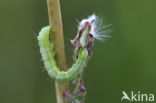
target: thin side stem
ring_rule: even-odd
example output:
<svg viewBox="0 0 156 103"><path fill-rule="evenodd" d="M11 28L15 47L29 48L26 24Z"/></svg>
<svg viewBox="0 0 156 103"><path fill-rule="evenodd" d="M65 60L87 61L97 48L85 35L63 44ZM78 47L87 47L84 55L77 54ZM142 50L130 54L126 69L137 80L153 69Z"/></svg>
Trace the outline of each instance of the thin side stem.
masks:
<svg viewBox="0 0 156 103"><path fill-rule="evenodd" d="M51 29L52 34L51 37L53 38L51 38L54 44L55 49L56 53L56 58L55 56L57 63L57 64L60 69L65 71L66 69L65 55L64 46L64 39L63 34L62 21L60 8L60 4L59 0L47 0L48 10L49 18L49 22ZM67 82L65 83L55 81L56 92L57 102L58 103L64 103L63 94L62 96L63 92L68 91L68 84Z"/></svg>

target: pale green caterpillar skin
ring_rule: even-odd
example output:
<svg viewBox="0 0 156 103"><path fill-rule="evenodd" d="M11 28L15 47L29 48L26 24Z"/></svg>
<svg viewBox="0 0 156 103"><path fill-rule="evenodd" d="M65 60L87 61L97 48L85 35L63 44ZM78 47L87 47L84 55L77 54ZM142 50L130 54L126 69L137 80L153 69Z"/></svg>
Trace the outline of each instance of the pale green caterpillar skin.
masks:
<svg viewBox="0 0 156 103"><path fill-rule="evenodd" d="M60 71L54 58L55 54L54 50L52 49L54 48L53 44L49 41L49 37L50 27L48 26L44 27L43 27L40 32L38 38L39 45L40 47L40 51L45 68L47 71L50 77L51 77L57 81L66 82L71 80L78 76L81 72L82 72L87 60L88 52L86 48L81 48L80 50L80 54L79 52L78 58L74 64L73 64L71 68L69 68L66 72L64 71Z"/></svg>

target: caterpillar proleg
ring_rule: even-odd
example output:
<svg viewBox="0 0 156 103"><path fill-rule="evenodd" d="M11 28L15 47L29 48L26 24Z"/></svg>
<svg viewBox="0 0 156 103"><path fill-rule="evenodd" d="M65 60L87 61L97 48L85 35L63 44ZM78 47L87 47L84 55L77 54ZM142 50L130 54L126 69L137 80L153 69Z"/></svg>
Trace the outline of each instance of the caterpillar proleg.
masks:
<svg viewBox="0 0 156 103"><path fill-rule="evenodd" d="M85 48L84 47L79 49L78 57L76 61L72 66L71 68L70 68L66 71L60 71L54 58L55 54L54 50L53 49L53 42L52 44L49 40L49 37L50 27L48 26L44 27L43 27L40 32L38 38L39 45L40 47L40 51L45 68L47 71L50 77L52 77L52 78L57 80L58 81L63 81L61 82L69 81L73 79L80 74L80 71L81 73L83 69L87 59L88 53L87 49Z"/></svg>

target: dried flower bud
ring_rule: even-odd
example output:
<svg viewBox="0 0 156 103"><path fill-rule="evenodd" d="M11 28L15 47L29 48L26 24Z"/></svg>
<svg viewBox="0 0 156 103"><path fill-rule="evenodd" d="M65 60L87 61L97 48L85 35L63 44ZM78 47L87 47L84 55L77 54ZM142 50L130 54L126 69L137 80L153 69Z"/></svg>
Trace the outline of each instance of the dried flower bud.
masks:
<svg viewBox="0 0 156 103"><path fill-rule="evenodd" d="M77 78L73 80L72 84L75 88L78 82L78 78Z"/></svg>
<svg viewBox="0 0 156 103"><path fill-rule="evenodd" d="M82 47L83 47L87 48L89 56L88 59L92 56L92 50L94 43L94 38L99 39L97 40L102 40L107 37L111 37L107 35L110 31L111 33L111 29L104 30L106 29L106 28L110 26L110 24L106 25L103 22L103 18L100 18L94 14L92 15L87 18L82 20L79 24L78 28L78 32L76 36L73 40L71 40L72 45L76 47L77 49L73 57L74 57L74 59L78 58L76 56L79 54L76 54L78 50Z"/></svg>
<svg viewBox="0 0 156 103"><path fill-rule="evenodd" d="M67 91L63 93L63 97L67 98L70 102L72 100L72 96L71 96L70 92L67 92Z"/></svg>
<svg viewBox="0 0 156 103"><path fill-rule="evenodd" d="M80 103L84 103L83 99L82 101L81 99Z"/></svg>
<svg viewBox="0 0 156 103"><path fill-rule="evenodd" d="M80 94L85 94L86 92L86 88L83 87L79 89Z"/></svg>

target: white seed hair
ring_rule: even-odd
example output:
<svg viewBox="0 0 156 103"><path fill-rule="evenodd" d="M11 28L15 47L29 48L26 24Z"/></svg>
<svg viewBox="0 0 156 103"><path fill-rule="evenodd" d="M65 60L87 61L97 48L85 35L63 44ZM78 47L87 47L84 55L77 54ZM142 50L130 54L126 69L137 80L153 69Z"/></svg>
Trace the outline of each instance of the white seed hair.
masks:
<svg viewBox="0 0 156 103"><path fill-rule="evenodd" d="M107 28L111 26L111 24L108 24L104 23L104 21L102 17L99 17L94 14L93 14L87 18L84 19L80 22L78 28L79 26L79 30L83 28L85 23L85 22L89 22L91 25L91 29L89 33L93 35L93 37L97 39L98 40L103 41L104 39L105 38L112 37L108 35L112 30L113 29L109 29Z"/></svg>

